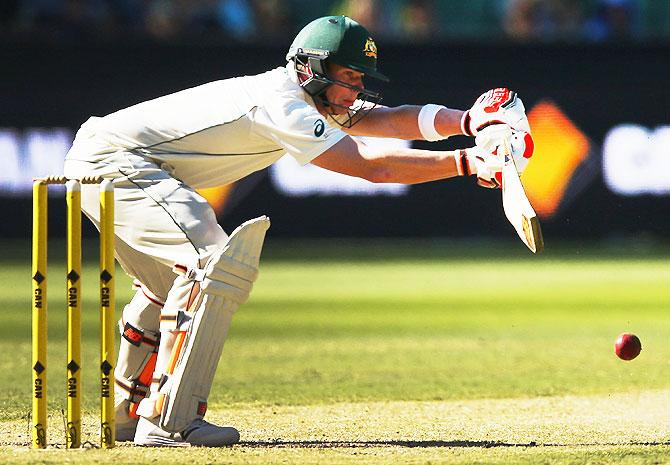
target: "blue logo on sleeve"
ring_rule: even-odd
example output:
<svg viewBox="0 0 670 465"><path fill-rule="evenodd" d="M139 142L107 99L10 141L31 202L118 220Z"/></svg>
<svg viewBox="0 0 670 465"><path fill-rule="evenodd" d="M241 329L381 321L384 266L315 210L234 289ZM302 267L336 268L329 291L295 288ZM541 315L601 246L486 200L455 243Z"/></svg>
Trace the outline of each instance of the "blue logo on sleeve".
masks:
<svg viewBox="0 0 670 465"><path fill-rule="evenodd" d="M325 124L323 120L319 119L315 121L314 126L314 134L316 137L320 137L324 133L325 129Z"/></svg>

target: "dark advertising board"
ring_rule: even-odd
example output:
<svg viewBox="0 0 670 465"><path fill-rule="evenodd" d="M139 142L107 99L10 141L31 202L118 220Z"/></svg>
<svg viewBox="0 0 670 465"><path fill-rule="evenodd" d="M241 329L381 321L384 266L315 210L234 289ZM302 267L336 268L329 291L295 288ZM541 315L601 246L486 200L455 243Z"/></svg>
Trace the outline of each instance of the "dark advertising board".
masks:
<svg viewBox="0 0 670 465"><path fill-rule="evenodd" d="M522 179L542 221L546 238L603 238L644 234L662 239L670 226L670 116L665 78L670 72L667 47L627 45L578 46L574 45L535 46L442 44L427 46L379 46L380 67L393 80L381 88L386 105L436 103L466 109L479 94L496 85L515 88L525 103L536 143L536 153ZM0 114L0 206L15 220L1 224L3 237L24 237L30 225L30 185L33 177L58 172L77 127L91 115L103 115L137 102L212 80L259 72L283 64L284 44L276 47L123 44L62 47L6 44L0 47L3 75L0 97L3 110ZM377 185L323 171L313 166L301 167L286 156L281 162L234 185L203 192L216 209L226 230L257 214L271 215L274 236L337 237L499 237L513 234L502 212L499 192L478 188L472 179L456 179L413 186ZM438 143L414 142L411 146L441 150L472 145L473 140L460 136ZM395 140L367 140L371 144L405 144Z"/></svg>

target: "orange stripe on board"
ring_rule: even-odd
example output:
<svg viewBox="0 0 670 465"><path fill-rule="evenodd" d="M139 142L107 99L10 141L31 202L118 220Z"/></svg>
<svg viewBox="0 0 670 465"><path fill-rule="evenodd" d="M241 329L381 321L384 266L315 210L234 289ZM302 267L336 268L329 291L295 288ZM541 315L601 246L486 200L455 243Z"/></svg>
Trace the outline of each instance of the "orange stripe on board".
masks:
<svg viewBox="0 0 670 465"><path fill-rule="evenodd" d="M521 178L528 197L540 218L551 218L558 208L565 194L566 189L580 164L588 157L590 150L590 143L586 136L555 103L547 101L540 101L528 114L529 120L535 145L535 152Z"/></svg>
<svg viewBox="0 0 670 465"><path fill-rule="evenodd" d="M217 214L222 214L234 186L234 182L228 185L202 189L197 189L198 193L207 200Z"/></svg>

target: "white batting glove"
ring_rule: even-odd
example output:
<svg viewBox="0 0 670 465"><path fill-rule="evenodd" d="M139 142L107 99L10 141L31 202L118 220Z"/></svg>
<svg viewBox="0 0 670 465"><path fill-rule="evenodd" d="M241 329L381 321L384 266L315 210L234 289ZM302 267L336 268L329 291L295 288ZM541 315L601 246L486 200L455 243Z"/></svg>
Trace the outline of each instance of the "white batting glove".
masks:
<svg viewBox="0 0 670 465"><path fill-rule="evenodd" d="M486 127L479 132L475 140L476 145L489 153L498 154L502 153L499 148L505 143L509 145L518 173L520 174L524 171L534 150L534 143L531 135L527 132L514 130L505 124L495 124Z"/></svg>
<svg viewBox="0 0 670 465"><path fill-rule="evenodd" d="M481 131L490 125L503 123L508 125L513 129L524 131L530 134L530 128L523 103L516 93L506 88L496 88L486 92L479 97L471 108L464 113L461 120L461 130L466 135L475 136Z"/></svg>
<svg viewBox="0 0 670 465"><path fill-rule="evenodd" d="M502 157L489 152L477 146L468 149L460 150L456 157L456 163L459 176L464 176L477 175L477 184L483 187L490 188L500 188L502 185L502 170L503 162Z"/></svg>

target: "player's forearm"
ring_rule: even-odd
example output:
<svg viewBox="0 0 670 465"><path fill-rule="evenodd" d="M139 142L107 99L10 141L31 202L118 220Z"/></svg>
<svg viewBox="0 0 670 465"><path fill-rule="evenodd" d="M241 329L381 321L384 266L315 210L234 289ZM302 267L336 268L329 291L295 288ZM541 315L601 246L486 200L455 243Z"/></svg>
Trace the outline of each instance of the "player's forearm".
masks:
<svg viewBox="0 0 670 465"><path fill-rule="evenodd" d="M359 122L346 132L355 135L396 138L406 140L425 140L424 136L419 127L419 115L423 107L415 105L405 105L397 107L379 107L374 109ZM434 123L435 130L444 138L461 133L460 121L464 111L446 108L442 108L435 116Z"/></svg>
<svg viewBox="0 0 670 465"><path fill-rule="evenodd" d="M437 114L434 122L435 128L439 134L446 137L454 135L462 135L461 124L461 119L465 111L447 108L442 108Z"/></svg>
<svg viewBox="0 0 670 465"><path fill-rule="evenodd" d="M415 184L453 177L459 175L456 163L460 151L433 151L413 149L395 149L379 151L362 149L362 154L368 161L369 171L366 177L370 181L380 183L392 183Z"/></svg>
<svg viewBox="0 0 670 465"><path fill-rule="evenodd" d="M459 168L462 164L457 164L456 160L462 161L461 151L436 151L405 148L393 148L368 146L359 140L346 136L311 162L315 165L336 172L365 179L377 183L393 183L414 184L447 178L459 175ZM464 174L470 174L470 170L465 170L461 167L460 171Z"/></svg>

